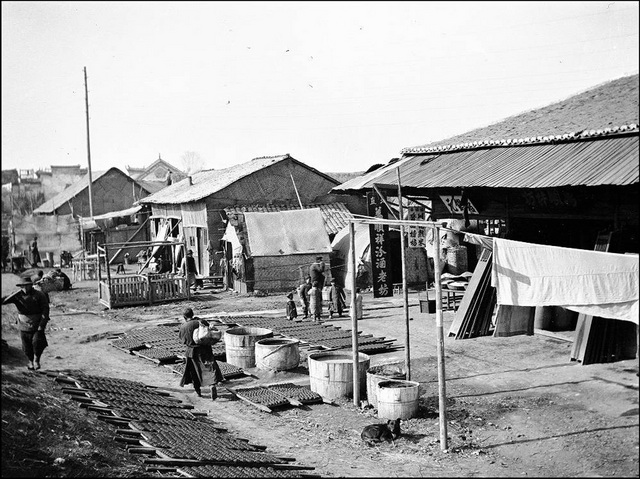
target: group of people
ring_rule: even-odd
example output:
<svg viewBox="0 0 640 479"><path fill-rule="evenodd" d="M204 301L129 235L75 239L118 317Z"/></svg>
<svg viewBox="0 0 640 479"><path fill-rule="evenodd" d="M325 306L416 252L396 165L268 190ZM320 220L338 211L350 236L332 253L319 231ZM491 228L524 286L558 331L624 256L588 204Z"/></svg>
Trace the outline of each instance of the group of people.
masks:
<svg viewBox="0 0 640 479"><path fill-rule="evenodd" d="M318 256L315 261L309 268L309 274L304 281L297 289L297 291L304 320L310 317L315 322L321 321L323 310L323 299L322 294L325 284L325 272L326 266L323 260L322 256ZM346 305L346 296L344 290L333 277L330 282L329 295L328 301L329 305L329 319L333 319L335 314L342 318ZM286 310L285 312L287 319L292 320L298 316L295 302L293 298L293 294L291 291L287 296ZM358 320L362 318L362 296L357 288L355 293L356 305L356 312Z"/></svg>

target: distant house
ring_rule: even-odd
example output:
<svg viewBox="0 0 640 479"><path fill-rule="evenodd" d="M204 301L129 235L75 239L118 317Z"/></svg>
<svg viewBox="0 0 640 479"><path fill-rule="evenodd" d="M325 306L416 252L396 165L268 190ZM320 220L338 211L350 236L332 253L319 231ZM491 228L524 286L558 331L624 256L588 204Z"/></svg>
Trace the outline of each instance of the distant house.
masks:
<svg viewBox="0 0 640 479"><path fill-rule="evenodd" d="M187 176L184 172L159 157L150 165L143 168L126 167L128 174L135 180L153 194L167 186L167 175L171 171L171 182L177 182L183 179Z"/></svg>
<svg viewBox="0 0 640 479"><path fill-rule="evenodd" d="M80 165L51 165L49 168L35 172L41 183L45 201L52 198L77 181L83 178L88 173L87 168L81 168Z"/></svg>
<svg viewBox="0 0 640 479"><path fill-rule="evenodd" d="M145 187L117 168L113 167L107 170L92 173L92 197L93 215L95 216L132 207L134 203L150 193ZM34 214L57 215L72 214L75 218L91 216L89 201L89 176L88 174L34 210Z"/></svg>
<svg viewBox="0 0 640 479"><path fill-rule="evenodd" d="M227 225L226 208L259 204L266 205L278 204L299 207L299 201L305 206L320 201L324 203L340 202L349 196L332 195L328 192L339 183L334 179L286 154L281 156L262 157L224 169L201 171L158 192L140 200L141 204L151 204L154 233L162 231L174 237L184 235L188 248L193 250L199 272L208 274L211 266L215 272L217 266L214 252L223 250L224 246L221 242ZM169 227L163 228L166 223Z"/></svg>

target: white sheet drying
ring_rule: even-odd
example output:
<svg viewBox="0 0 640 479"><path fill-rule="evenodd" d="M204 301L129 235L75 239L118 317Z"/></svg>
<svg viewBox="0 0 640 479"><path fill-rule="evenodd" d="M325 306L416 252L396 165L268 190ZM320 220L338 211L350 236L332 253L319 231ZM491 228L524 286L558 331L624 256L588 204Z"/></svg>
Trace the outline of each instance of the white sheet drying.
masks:
<svg viewBox="0 0 640 479"><path fill-rule="evenodd" d="M639 306L639 262L638 255L612 253L551 246L494 238L492 278L492 286L496 287L498 304L521 306L561 306L576 312L594 316L631 321L638 324Z"/></svg>

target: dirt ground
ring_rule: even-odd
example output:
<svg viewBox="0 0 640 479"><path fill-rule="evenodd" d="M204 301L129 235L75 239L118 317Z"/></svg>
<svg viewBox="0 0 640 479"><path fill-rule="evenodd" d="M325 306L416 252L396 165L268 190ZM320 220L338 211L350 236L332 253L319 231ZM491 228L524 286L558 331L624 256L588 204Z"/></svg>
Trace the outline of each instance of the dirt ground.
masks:
<svg viewBox="0 0 640 479"><path fill-rule="evenodd" d="M265 413L222 391L216 401L197 397L190 388L179 388L179 378L167 368L113 348L108 337L134 328L178 320L184 307L191 306L198 315L259 311L261 315L284 314L284 295L256 297L219 290L201 290L192 300L156 306L107 310L98 303L96 281L77 282L71 291L50 293L52 308L48 331L49 347L43 355L43 368L49 370L79 369L88 373L141 381L164 389L205 412L236 435L267 447L272 454L296 458L295 464L314 467L312 474L337 477L418 477L422 476L539 477L639 477L638 359L585 366L570 360L571 342L541 335L500 338L487 337L463 340L445 337L448 449L442 452L439 442L438 390L435 315L419 313L419 293L409 294L411 379L421 383L419 416L402 422L402 436L394 445L366 446L359 435L365 425L380 422L374 409L356 407L351 399L338 400L336 405L320 404ZM405 315L401 297L381 300L364 294L365 316L357 328L364 333L396 339L399 344L406 343ZM305 366L290 372L273 373L254 368L248 371L255 376L228 381L232 387L287 381L309 384ZM2 305L2 339L19 349L19 337L13 324L15 307ZM405 360L405 350L371 355L371 366ZM2 274L2 295L15 290L16 275ZM345 316L325 323L351 330L351 320ZM445 336L455 313L444 311ZM23 364L1 367L26 369L26 358Z"/></svg>

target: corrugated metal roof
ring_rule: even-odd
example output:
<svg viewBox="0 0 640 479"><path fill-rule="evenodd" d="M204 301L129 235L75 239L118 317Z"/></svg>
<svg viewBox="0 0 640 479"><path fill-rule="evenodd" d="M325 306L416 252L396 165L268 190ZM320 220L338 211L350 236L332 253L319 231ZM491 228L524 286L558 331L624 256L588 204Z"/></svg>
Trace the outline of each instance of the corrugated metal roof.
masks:
<svg viewBox="0 0 640 479"><path fill-rule="evenodd" d="M353 217L344 203L332 203L330 204L317 204L303 205L307 208L319 208L322 214L327 234L331 235L335 234L348 225L349 219ZM244 221L239 221L239 216L247 212L273 212L294 210L298 210L300 206L292 205L248 205L246 206L240 206L228 207L224 209L228 217L234 226Z"/></svg>
<svg viewBox="0 0 640 479"><path fill-rule="evenodd" d="M639 182L639 137L637 130L630 134L542 144L488 147L414 155L403 158L400 170L402 188L449 188L472 187L513 188L539 188L569 186L631 185ZM392 165L375 178L359 185L359 190L372 188L373 183L386 184L397 184L397 174L395 168L400 163ZM332 191L343 191L349 182L332 189Z"/></svg>
<svg viewBox="0 0 640 479"><path fill-rule="evenodd" d="M83 191L89 186L89 175L88 173L83 177L73 183L65 189L49 200L44 203L34 210L34 214L43 214L54 213L57 209L68 201L75 197ZM92 172L92 183L96 183L100 178L113 170L117 171L128 178L133 182L137 184L131 177L115 167L108 169L109 170Z"/></svg>

